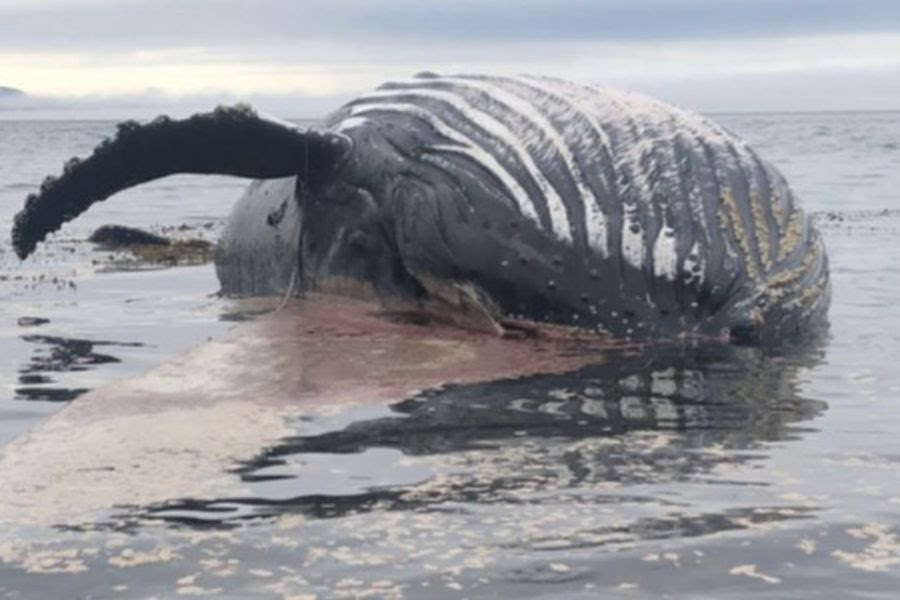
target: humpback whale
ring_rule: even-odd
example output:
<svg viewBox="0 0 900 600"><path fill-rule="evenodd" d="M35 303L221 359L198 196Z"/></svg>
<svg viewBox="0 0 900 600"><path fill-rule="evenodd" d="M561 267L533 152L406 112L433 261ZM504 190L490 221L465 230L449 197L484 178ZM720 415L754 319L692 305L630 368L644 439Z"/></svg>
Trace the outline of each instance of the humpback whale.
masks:
<svg viewBox="0 0 900 600"><path fill-rule="evenodd" d="M325 293L378 299L382 304L456 315L499 332L535 333L558 327L626 340L711 338L766 345L815 333L824 327L831 293L825 245L782 175L737 136L703 117L634 93L587 86L547 77L422 74L409 80L387 83L337 109L315 128L305 130L238 104L176 121L163 116L146 124L126 122L88 158L68 161L60 178L48 178L16 217L12 241L23 260L46 235L119 190L175 173L224 174L256 179L236 205L216 250L216 267L223 293L237 295Z"/></svg>

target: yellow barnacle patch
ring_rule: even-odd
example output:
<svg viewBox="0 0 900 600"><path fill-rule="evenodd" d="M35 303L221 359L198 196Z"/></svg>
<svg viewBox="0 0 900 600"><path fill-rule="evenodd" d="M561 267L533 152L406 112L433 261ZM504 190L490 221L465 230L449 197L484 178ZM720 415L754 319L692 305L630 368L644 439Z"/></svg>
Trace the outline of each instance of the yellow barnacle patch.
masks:
<svg viewBox="0 0 900 600"><path fill-rule="evenodd" d="M805 234L806 224L805 215L799 208L795 208L790 217L784 232L779 241L779 247L778 262L783 261L795 251L803 239Z"/></svg>
<svg viewBox="0 0 900 600"><path fill-rule="evenodd" d="M828 280L827 275L823 273L814 284L803 289L801 293L789 303L789 305L798 306L809 308L813 307L826 293Z"/></svg>
<svg viewBox="0 0 900 600"><path fill-rule="evenodd" d="M825 271L814 285L802 290L798 290L799 283L809 272L812 267L817 264L824 254L824 247L820 239L816 238L801 262L795 267L786 269L776 274L769 279L761 291L770 301L779 301L788 296L795 296L791 303L800 302L799 297L805 297L808 293L819 294L824 292L825 283L820 280L827 279ZM820 283L822 288L812 293L812 288L816 288Z"/></svg>
<svg viewBox="0 0 900 600"><path fill-rule="evenodd" d="M768 222L766 218L763 200L758 193L754 192L750 194L750 204L752 212L757 245L764 271L770 271L772 267L772 262L770 250L770 234Z"/></svg>
<svg viewBox="0 0 900 600"><path fill-rule="evenodd" d="M725 188L720 199L718 215L720 226L726 233L731 233L740 248L743 265L748 276L753 281L760 281L760 271L753 250L750 236L743 226L736 200L730 190Z"/></svg>

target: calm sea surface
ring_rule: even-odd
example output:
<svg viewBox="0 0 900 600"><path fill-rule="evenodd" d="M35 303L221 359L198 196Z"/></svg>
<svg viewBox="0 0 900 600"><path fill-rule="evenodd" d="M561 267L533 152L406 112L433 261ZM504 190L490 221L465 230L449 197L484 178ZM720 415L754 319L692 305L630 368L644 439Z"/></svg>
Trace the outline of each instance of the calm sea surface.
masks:
<svg viewBox="0 0 900 600"><path fill-rule="evenodd" d="M900 171L900 113L718 115L713 118L741 135L783 171L824 233L831 260L834 292L830 337L820 344L765 357L749 349L722 349L684 353L661 351L568 374L433 390L392 404L297 421L295 435L257 453L235 470L250 492L243 498L175 498L164 506L132 507L119 522L88 530L35 531L9 540L0 531L0 598L153 597L210 593L217 597L604 598L896 598L900 587ZM10 222L27 194L72 155L84 154L114 130L114 123L96 121L0 122L0 449L89 388L143 372L231 326L211 265L165 269L112 269L104 254L83 241L96 226L109 223L158 228L182 226L212 238L246 182L222 177L172 177L119 194L72 223L24 264L9 249ZM50 569L59 556L69 556L71 569Z"/></svg>

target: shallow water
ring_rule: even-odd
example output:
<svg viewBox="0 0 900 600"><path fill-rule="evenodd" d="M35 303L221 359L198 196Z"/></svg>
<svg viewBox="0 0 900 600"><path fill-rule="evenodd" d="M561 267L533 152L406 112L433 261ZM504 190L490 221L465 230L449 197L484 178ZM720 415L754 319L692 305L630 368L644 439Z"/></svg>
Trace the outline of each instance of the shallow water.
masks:
<svg viewBox="0 0 900 600"><path fill-rule="evenodd" d="M139 597L210 593L218 597L317 595L321 597L666 597L893 598L900 587L900 385L894 355L900 348L900 191L900 112L796 115L721 115L714 118L747 138L761 154L780 167L820 224L831 256L834 294L829 339L767 357L747 348L659 349L636 358L623 356L573 373L434 389L393 403L298 415L290 420L291 435L234 463L230 476L242 493L224 497L176 497L154 505L117 507L92 522L0 535L0 597ZM143 226L213 223L210 236L243 184L231 179L176 177L125 193L77 221L35 259L20 266L4 244L1 256L0 445L54 412L69 393L138 373L227 328L233 307L212 295L217 288L210 266L144 271L105 270L103 256L81 241L95 225L110 222ZM0 220L4 237L23 194L71 154L90 148L111 123L0 123ZM43 325L17 324L25 316L50 319ZM29 375L53 380L22 383Z"/></svg>

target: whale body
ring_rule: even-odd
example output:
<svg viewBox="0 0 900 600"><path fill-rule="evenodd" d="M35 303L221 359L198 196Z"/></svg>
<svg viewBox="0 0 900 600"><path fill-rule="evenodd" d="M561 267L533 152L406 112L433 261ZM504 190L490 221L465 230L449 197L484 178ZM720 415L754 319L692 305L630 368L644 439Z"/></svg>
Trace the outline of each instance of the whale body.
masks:
<svg viewBox="0 0 900 600"><path fill-rule="evenodd" d="M23 258L50 231L120 189L173 173L221 173L256 178L236 205L216 250L216 267L224 292L239 295L321 292L374 297L390 306L445 307L477 317L500 331L562 326L623 339L703 337L767 344L814 333L824 328L830 297L828 262L823 243L783 176L737 136L703 117L637 94L540 77L442 76L426 73L407 81L387 83L339 108L318 127L304 132L288 123L263 117L246 107L222 108L178 122L162 118L146 125L123 123L116 138L100 146L90 158L68 164L61 179L48 179L15 220L14 245Z"/></svg>

